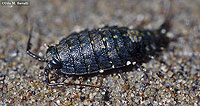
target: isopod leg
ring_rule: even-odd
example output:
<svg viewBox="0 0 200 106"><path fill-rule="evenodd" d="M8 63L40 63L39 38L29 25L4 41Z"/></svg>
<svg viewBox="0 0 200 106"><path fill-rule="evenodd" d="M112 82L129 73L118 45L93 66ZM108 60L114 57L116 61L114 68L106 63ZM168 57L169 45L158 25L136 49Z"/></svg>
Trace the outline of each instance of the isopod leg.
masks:
<svg viewBox="0 0 200 106"><path fill-rule="evenodd" d="M110 92L107 90L109 89L108 86L105 90L105 94L103 100L105 101L109 101L110 98L109 97ZM100 77L97 78L101 78L100 81L100 85L101 87L103 83L103 79L106 77L104 75L100 74L99 73Z"/></svg>
<svg viewBox="0 0 200 106"><path fill-rule="evenodd" d="M107 95L109 92L104 88L98 86L86 84L82 84L68 83L50 83L49 78L49 69L47 68L45 68L45 81L44 82L49 86L72 86L70 85L78 86L82 86L89 87L98 88L104 91L105 91L105 95Z"/></svg>
<svg viewBox="0 0 200 106"><path fill-rule="evenodd" d="M46 59L39 56L35 54L30 51L31 49L31 45L32 45L30 41L31 41L32 33L32 26L31 29L29 33L29 37L27 45L27 49L26 50L27 54L39 61L43 62L47 62L47 60Z"/></svg>
<svg viewBox="0 0 200 106"><path fill-rule="evenodd" d="M43 82L47 83L48 86L50 84L49 77L49 68L47 67L45 67L45 73L44 71L45 76L44 74L45 77L45 81Z"/></svg>
<svg viewBox="0 0 200 106"><path fill-rule="evenodd" d="M87 84L83 84L79 83L81 84L69 83L71 82L67 83L62 82L64 83L51 83L49 80L49 67L47 67L49 66L45 67L45 73L44 71L45 77L45 81L44 82L49 86L72 86L70 85L78 86L82 86L89 87L98 88L106 92L105 93L104 95L105 95L104 99L106 102L109 98L108 93L109 95L109 91L106 89L99 86L91 85Z"/></svg>
<svg viewBox="0 0 200 106"><path fill-rule="evenodd" d="M68 83L50 83L49 80L44 81L48 84L46 85L53 86L63 86L61 85L69 86L73 85L76 86L80 86L91 87L98 88L102 90L107 91L105 89L98 86L90 85L86 84L82 84Z"/></svg>
<svg viewBox="0 0 200 106"><path fill-rule="evenodd" d="M137 64L136 65L137 70L141 71L145 71L146 69L144 66Z"/></svg>

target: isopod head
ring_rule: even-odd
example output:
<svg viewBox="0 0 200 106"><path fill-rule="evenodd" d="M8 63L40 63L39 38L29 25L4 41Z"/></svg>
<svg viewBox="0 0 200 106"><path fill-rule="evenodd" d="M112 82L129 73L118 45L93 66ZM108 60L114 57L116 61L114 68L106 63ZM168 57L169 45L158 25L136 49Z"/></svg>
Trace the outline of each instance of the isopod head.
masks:
<svg viewBox="0 0 200 106"><path fill-rule="evenodd" d="M52 69L61 69L62 67L62 63L58 54L56 47L52 46L51 46L47 49L46 54L46 58L48 62L48 67Z"/></svg>

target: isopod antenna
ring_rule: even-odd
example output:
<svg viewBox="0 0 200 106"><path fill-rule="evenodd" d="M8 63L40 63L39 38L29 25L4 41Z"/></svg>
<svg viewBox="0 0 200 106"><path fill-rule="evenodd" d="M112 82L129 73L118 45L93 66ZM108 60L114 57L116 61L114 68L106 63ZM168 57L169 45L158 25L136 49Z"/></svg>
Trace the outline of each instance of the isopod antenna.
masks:
<svg viewBox="0 0 200 106"><path fill-rule="evenodd" d="M35 59L41 62L48 62L46 58L41 57L35 54L30 51L31 49L31 45L32 45L30 41L31 41L32 33L32 28L33 30L32 26L29 33L29 39L28 40L27 47L26 51L28 55L29 55Z"/></svg>
<svg viewBox="0 0 200 106"><path fill-rule="evenodd" d="M167 33L171 30L172 25L172 21L171 23L173 16L174 18L173 5L173 0L169 0L168 14L167 12L165 20L163 23L160 27L160 28L156 30L157 35L158 35L156 39L156 42L159 48L161 47L165 47L163 48L167 47L170 40L170 39L171 38L167 37Z"/></svg>
<svg viewBox="0 0 200 106"><path fill-rule="evenodd" d="M172 23L171 21L174 16L173 7L173 2L174 4L173 0L169 0L168 9L166 16L165 15L166 18L164 22L160 27L158 30L158 32L162 35L166 35L167 32L171 29Z"/></svg>

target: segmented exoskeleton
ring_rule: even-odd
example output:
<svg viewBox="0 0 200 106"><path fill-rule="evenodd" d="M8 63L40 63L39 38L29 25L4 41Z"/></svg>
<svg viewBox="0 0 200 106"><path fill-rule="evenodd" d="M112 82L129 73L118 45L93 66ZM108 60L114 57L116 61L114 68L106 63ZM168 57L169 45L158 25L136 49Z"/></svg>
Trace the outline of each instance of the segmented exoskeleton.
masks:
<svg viewBox="0 0 200 106"><path fill-rule="evenodd" d="M136 29L130 29L126 27L110 26L106 26L102 28L94 29L90 31L88 30L84 30L78 33L75 32L64 38L58 44L54 46L50 46L47 50L46 54L46 58L42 58L30 52L30 44L31 34L28 42L27 51L28 54L33 57L40 61L49 62L45 69L46 71L46 75L48 75L49 70L53 69L60 70L61 73L69 75L79 75L90 74L99 72L103 72L111 69L123 67L132 64L134 65L150 57L155 52L160 49L163 44L169 42L165 35L168 30L169 23L164 23L160 29L155 31ZM49 82L47 78L48 84Z"/></svg>

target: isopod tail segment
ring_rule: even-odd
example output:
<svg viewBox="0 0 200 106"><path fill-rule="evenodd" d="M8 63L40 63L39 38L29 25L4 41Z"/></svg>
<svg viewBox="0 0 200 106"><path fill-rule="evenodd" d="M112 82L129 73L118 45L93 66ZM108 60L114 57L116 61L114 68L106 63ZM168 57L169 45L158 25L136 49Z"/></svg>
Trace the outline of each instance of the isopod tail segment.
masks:
<svg viewBox="0 0 200 106"><path fill-rule="evenodd" d="M56 61L48 61L46 58L42 57L39 56L30 51L31 49L31 47L32 43L31 45L32 30L33 28L31 27L29 34L29 38L28 40L27 47L26 51L28 55L29 55L35 59L41 62L45 62L49 64L45 67L45 73L44 71L45 76L45 80L44 82L49 86L63 86L61 85L65 86L69 86L71 85L78 86L82 86L89 87L98 88L104 91L105 91L105 96L107 96L109 92L105 89L101 87L87 84L83 84L67 83L50 83L49 77L49 73L51 69L51 65L53 65L52 63L56 64L55 65L59 63L55 60ZM47 48L49 49L52 47Z"/></svg>

